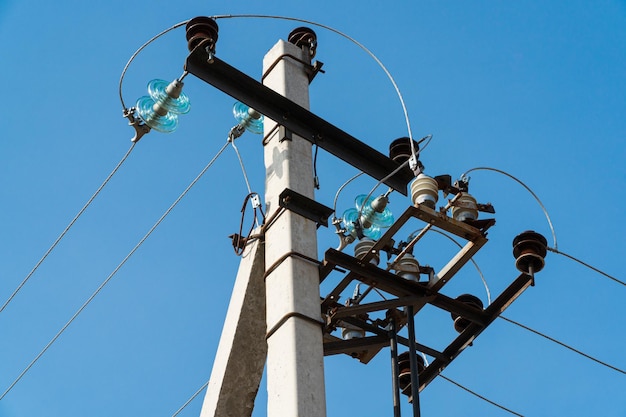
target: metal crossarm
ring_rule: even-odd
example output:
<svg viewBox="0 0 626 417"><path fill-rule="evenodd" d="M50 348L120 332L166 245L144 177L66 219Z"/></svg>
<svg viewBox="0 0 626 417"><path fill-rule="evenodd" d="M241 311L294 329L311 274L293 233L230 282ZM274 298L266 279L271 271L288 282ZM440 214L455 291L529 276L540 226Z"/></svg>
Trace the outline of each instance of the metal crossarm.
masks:
<svg viewBox="0 0 626 417"><path fill-rule="evenodd" d="M398 163L361 141L264 85L216 57L209 64L207 52L201 48L197 48L187 57L185 70L256 110L267 117L284 126L289 130L378 180L382 180L399 167ZM406 166L384 183L407 196L407 183L414 178L414 173Z"/></svg>

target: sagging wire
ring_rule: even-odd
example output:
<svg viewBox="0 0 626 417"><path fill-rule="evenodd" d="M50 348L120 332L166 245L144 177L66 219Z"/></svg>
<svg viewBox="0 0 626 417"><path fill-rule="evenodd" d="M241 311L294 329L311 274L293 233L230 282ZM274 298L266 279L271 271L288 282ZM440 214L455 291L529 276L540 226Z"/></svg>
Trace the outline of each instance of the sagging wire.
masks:
<svg viewBox="0 0 626 417"><path fill-rule="evenodd" d="M512 179L521 185L533 196L540 206L546 218L553 237L554 248L548 247L546 249L552 252L561 255L582 265L608 278L621 285L626 286L626 282L623 281L575 257L563 252L558 249L556 234L551 220L546 208L535 193L525 184L521 180L506 172L495 168L487 167L477 167L469 170L460 176L463 179L467 179L467 174L473 171L484 170L496 172L504 175Z"/></svg>
<svg viewBox="0 0 626 417"><path fill-rule="evenodd" d="M375 185L367 195L363 201L365 202L362 204L358 214L358 218L361 218L362 214L367 202L371 197L377 188L386 181L393 176L403 169L409 164L409 160L408 160L398 166L394 171L382 179L378 181ZM390 187L384 195L383 195L386 199L390 193L394 191Z"/></svg>
<svg viewBox="0 0 626 417"><path fill-rule="evenodd" d="M86 210L119 169L129 156L137 143L132 143L129 149L115 167L81 209L70 222L57 238L31 270L0 308L0 314L7 307L26 283L33 275L49 255L55 248L79 218Z"/></svg>
<svg viewBox="0 0 626 417"><path fill-rule="evenodd" d="M554 247L556 249L558 249L556 234L551 220L547 210L537 195L524 183L520 180L514 176L504 171L495 168L487 167L476 167L467 171L461 175L461 179L466 182L470 180L466 175L473 171L483 170L496 172L506 176L515 181L525 188L535 199L541 208L546 218L553 237Z"/></svg>
<svg viewBox="0 0 626 417"><path fill-rule="evenodd" d="M252 192L250 184L244 164L242 158L236 145L235 146L235 141L233 136L229 135L228 140L230 143L235 152L242 170L243 175L246 186L249 194L253 193Z"/></svg>
<svg viewBox="0 0 626 417"><path fill-rule="evenodd" d="M210 381L211 380L207 380L187 401L171 416L173 417L177 417L194 399L205 389L206 389Z"/></svg>
<svg viewBox="0 0 626 417"><path fill-rule="evenodd" d="M508 318L504 316L500 315L500 318L510 323L518 326L557 344L593 361L623 374L626 374L625 371L616 367L591 356L551 337L529 327ZM491 304L491 299L490 292L483 274L475 261L472 257L471 260L475 266L479 274L487 292L488 299L489 304ZM457 241L445 233L437 230L433 230L448 238L461 248L463 246Z"/></svg>
<svg viewBox="0 0 626 417"><path fill-rule="evenodd" d="M364 174L363 172L360 172L355 175L342 184L337 191L334 198L333 204L333 208L334 218L337 219L336 215L336 211L337 203L339 195L343 190L349 184L360 176Z"/></svg>
<svg viewBox="0 0 626 417"><path fill-rule="evenodd" d="M520 417L524 417L523 415L509 409L483 396L451 379L447 377L442 374L439 374L440 377L458 387L482 400L503 410L513 415Z"/></svg>
<svg viewBox="0 0 626 417"><path fill-rule="evenodd" d="M510 413L517 416L524 417L524 416L513 411L491 400L490 400L483 396L455 381L447 377L441 373L439 373L439 377L449 382L467 392L486 402ZM423 358L425 366L428 367L429 363L426 356L423 352L419 352Z"/></svg>
<svg viewBox="0 0 626 417"><path fill-rule="evenodd" d="M360 176L364 174L363 172L360 172L355 175L342 184L337 191L334 198L333 205L333 217L332 224L336 227L335 233L339 236L340 243L337 249L338 251L342 251L346 247L354 241L354 237L349 234L346 234L346 229L341 227L342 219L337 217L337 203L339 195L345 187Z"/></svg>
<svg viewBox="0 0 626 417"><path fill-rule="evenodd" d="M557 344L593 361L623 374L626 374L625 371L589 355L568 345L540 332L504 316L500 315L500 318L510 323L518 326ZM475 261L473 258L470 259L476 268L486 289L488 298L488 303L491 304L491 298L488 286L483 274ZM461 248L463 247L460 243L448 235L438 230L433 230L448 238ZM590 268L595 270L595 268L591 267Z"/></svg>
<svg viewBox="0 0 626 417"><path fill-rule="evenodd" d="M274 15L250 14L231 14L229 15L215 15L211 17L216 20L220 19L235 18L254 18L273 19L299 22L316 26L332 32L348 40L356 45L368 54L380 67L384 72L395 90L401 105L406 123L412 154L414 158L416 154L415 144L413 142L412 130L406 105L401 92L393 77L389 71L378 57L362 44L355 39L344 33L336 29L326 25L308 20L298 18Z"/></svg>
<svg viewBox="0 0 626 417"><path fill-rule="evenodd" d="M151 38L146 42L139 48L134 52L124 67L122 72L120 78L118 86L119 97L124 111L128 110L125 104L122 91L123 87L123 81L126 73L130 65L134 60L139 53L149 45L157 39L171 31L187 24L190 20L185 20L174 25L162 31L156 35Z"/></svg>
<svg viewBox="0 0 626 417"><path fill-rule="evenodd" d="M237 256L241 256L245 249L246 245L251 237L256 225L257 229L260 224L265 224L265 215L260 204L260 199L258 193L252 192L245 197L241 210L241 218L239 232L236 234L229 236L232 240L233 247ZM247 236L243 236L243 229L246 210L249 201L253 201L253 206L254 208L252 225L246 235ZM257 214L257 208L261 214L261 223L259 221Z"/></svg>
<svg viewBox="0 0 626 417"><path fill-rule="evenodd" d="M117 273L169 214L213 164L224 151L228 145L227 141L218 152L196 177L171 205L125 257L74 314L69 320L55 335L34 359L27 366L4 392L0 397L1 401L23 377L45 353L56 341L72 323L85 309Z"/></svg>
<svg viewBox="0 0 626 417"><path fill-rule="evenodd" d="M592 266L573 256L565 253L554 248L547 247L547 250L557 254L561 255L582 265L608 278L612 280L621 285L626 286L626 282L622 281L615 277L597 268Z"/></svg>
<svg viewBox="0 0 626 417"><path fill-rule="evenodd" d="M383 71L391 83L398 97L406 123L410 146L412 155L410 159L411 167L414 171L417 167L417 151L413 142L413 137L412 130L407 108L402 94L394 78L386 67L376 55L361 43L352 37L338 30L327 25L312 21L293 17L273 15L251 14L230 14L228 15L215 15L210 17L215 20L221 19L244 18L275 19L279 20L294 21L308 24L322 28L343 37L356 45L372 58ZM186 25L189 21L189 19L178 23L162 31L151 38L138 49L131 57L125 66L122 72L119 83L119 94L125 117L129 116L129 110L126 106L124 101L122 92L123 80L129 66L139 53L158 38L177 28Z"/></svg>
<svg viewBox="0 0 626 417"><path fill-rule="evenodd" d="M501 315L498 317L510 323L518 326L524 329L544 338L561 346L578 354L599 364L623 374L626 374L626 371L623 370L600 360L568 345L553 338L529 327Z"/></svg>
<svg viewBox="0 0 626 417"><path fill-rule="evenodd" d="M239 123L230 129L227 140L232 146L238 159L248 191L248 195L245 197L241 212L242 213L239 232L230 236L236 255L239 256L243 254L247 243L255 227L260 228L265 221L265 214L263 211L260 197L257 193L252 191L248 177L242 157L235 143L236 139L242 136L244 132L250 128L250 120L253 119L259 120L262 116L254 109L248 108L246 114L248 118L241 119ZM246 209L249 200L250 201L254 211L252 226L246 236L242 236ZM261 213L262 221L260 224L258 219L257 210Z"/></svg>
<svg viewBox="0 0 626 417"><path fill-rule="evenodd" d="M475 267L479 275L485 289L487 295L488 305L492 304L491 303L491 295L489 287L483 274L481 270L476 261L472 258L469 259ZM436 229L432 229L432 231L436 232L442 235L450 240L460 248L462 249L463 247L457 240L450 236L448 234Z"/></svg>
<svg viewBox="0 0 626 417"><path fill-rule="evenodd" d="M500 315L500 318L510 323L518 326L557 344L570 350L582 356L592 360L600 364L626 375L625 371L616 367L591 356L551 337L529 327L508 318L504 316ZM491 305L490 292L483 274L475 261L471 257L471 260L475 266L483 282L488 295L489 303ZM454 239L441 231L433 230L448 238L461 248L463 247Z"/></svg>

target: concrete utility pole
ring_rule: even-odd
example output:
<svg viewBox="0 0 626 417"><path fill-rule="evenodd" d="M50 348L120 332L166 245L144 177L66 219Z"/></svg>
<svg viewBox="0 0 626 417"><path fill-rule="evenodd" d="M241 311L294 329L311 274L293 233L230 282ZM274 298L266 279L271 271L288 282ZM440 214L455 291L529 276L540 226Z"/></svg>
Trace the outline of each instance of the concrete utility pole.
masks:
<svg viewBox="0 0 626 417"><path fill-rule="evenodd" d="M316 223L290 211L286 209L265 234L266 264L267 269L277 265L266 278L268 346L267 367L268 417L324 417L326 413L323 359L323 346L320 309L319 274L317 265L291 253L317 259ZM285 138L283 129L274 129L276 123L266 119L265 124L266 145L264 152L266 171L266 212L271 214L279 208L279 193L288 188L312 199L314 191L311 143L295 135L289 139ZM263 62L265 77L264 84L305 108L309 107L309 79L304 65L288 55L310 63L309 50L281 40L266 55Z"/></svg>
<svg viewBox="0 0 626 417"><path fill-rule="evenodd" d="M479 204L468 193L468 184L462 180L452 185L450 176L415 178L410 168L400 169L398 157L409 158L411 151L403 138L395 141L389 158L309 111L308 83L322 65L310 65L316 43L313 32L305 28L297 28L289 36L290 43L280 40L263 59L263 85L213 55L218 25L209 17L200 17L189 21L187 40L198 40L205 48L191 46L185 67L188 71L266 116L263 141L266 172L266 219L260 233L265 240L250 239L245 247L203 407L201 417L247 417L251 415L264 364L267 364L268 417L326 417L323 355L348 354L366 364L384 347L391 343L394 381L394 416L400 413L398 389L413 399L413 416L420 416L418 393L433 380L524 291L534 283L534 273L543 269L547 243L544 237L532 231L521 233L513 242L516 265L521 274L485 308L477 297L466 293L454 299L439 292L487 241L486 233L496 219L477 219L478 211L495 213L490 204ZM326 223L333 210L314 201L312 143L404 194L410 180L412 203L379 240L358 259L333 248L325 250L323 268L318 268L316 225ZM439 271L418 265L415 259L408 266L406 257L418 241L433 227L466 240L465 246ZM443 351L416 343L413 318L427 303L451 313L458 334ZM337 301L353 280L389 294L385 301L340 305ZM428 225L405 246L395 248L394 237L409 220L418 220ZM362 337L344 338L322 333L321 309L328 322L328 330L350 325L362 330ZM338 269L346 275L320 304L319 282ZM368 260L381 250L396 256L392 264L394 273L371 264ZM437 212L426 197L438 196L439 191L456 194L445 209ZM398 343L409 348L410 371L399 368ZM387 320L365 321L362 316L383 311L393 322L392 341ZM408 339L396 334L405 324L394 322L394 316L408 318ZM434 358L428 365L418 363L418 350ZM406 315L399 309L406 305Z"/></svg>
<svg viewBox="0 0 626 417"><path fill-rule="evenodd" d="M265 288L263 278L265 269L264 262L264 245L262 241L257 240L248 243L242 255L239 268L230 301L214 363L201 411L200 417L247 417L251 416L262 375L267 353L265 341Z"/></svg>

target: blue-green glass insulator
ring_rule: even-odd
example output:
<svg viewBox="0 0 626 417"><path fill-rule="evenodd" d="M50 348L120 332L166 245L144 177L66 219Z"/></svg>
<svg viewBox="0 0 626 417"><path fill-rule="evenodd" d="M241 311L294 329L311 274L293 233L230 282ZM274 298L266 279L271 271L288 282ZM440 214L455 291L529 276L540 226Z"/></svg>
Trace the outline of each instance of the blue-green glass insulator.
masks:
<svg viewBox="0 0 626 417"><path fill-rule="evenodd" d="M154 79L148 83L148 92L149 94L155 102L161 102L164 108L173 113L180 114L188 113L190 109L190 102L188 96L181 91L178 98L174 98L167 94L167 88L170 83L164 80L158 79Z"/></svg>
<svg viewBox="0 0 626 417"><path fill-rule="evenodd" d="M256 134L260 134L263 133L263 122L264 116L254 112L261 117L256 118L251 115L250 107L240 102L236 102L233 107L233 112L235 119L249 131Z"/></svg>
<svg viewBox="0 0 626 417"><path fill-rule="evenodd" d="M363 194L356 197L355 204L358 211L361 211L362 220L363 224L368 222L380 228L386 228L391 226L394 222L394 218L392 213L387 207L380 213L375 211L372 206L372 202L376 199L371 197L367 199L365 206L361 209L367 196Z"/></svg>
<svg viewBox="0 0 626 417"><path fill-rule="evenodd" d="M169 112L162 116L156 113L154 109L155 102L152 97L144 96L139 98L136 104L137 113L142 120L151 128L163 133L171 133L177 128L178 122L178 117L175 113Z"/></svg>
<svg viewBox="0 0 626 417"><path fill-rule="evenodd" d="M359 211L353 208L346 210L343 214L343 220L344 226L347 232L354 237L358 239L358 234L356 229L356 225L359 218ZM371 238L373 240L378 240L382 235L382 231L380 227L376 225L371 225L370 227L366 228L361 227L362 234L367 237Z"/></svg>

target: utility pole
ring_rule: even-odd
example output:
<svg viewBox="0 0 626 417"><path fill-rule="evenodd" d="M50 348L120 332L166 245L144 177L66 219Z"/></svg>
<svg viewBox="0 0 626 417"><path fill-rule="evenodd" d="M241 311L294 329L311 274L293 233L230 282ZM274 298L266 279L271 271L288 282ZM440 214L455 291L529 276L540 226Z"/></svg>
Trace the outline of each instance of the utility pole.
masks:
<svg viewBox="0 0 626 417"><path fill-rule="evenodd" d="M279 41L264 57L262 84L216 57L217 26L211 18L201 17L189 21L187 29L190 51L185 67L187 71L265 115L263 147L266 172L266 218L258 234L246 244L201 416L205 417L249 417L266 358L268 400L267 415L271 417L326 417L326 406L323 362L325 355L346 354L366 364L384 347L391 346L395 417L400 415L399 392L408 395L413 404L413 417L419 417L419 393L482 333L520 294L534 284L534 274L543 268L547 243L544 237L530 230L520 234L513 241L513 252L520 275L484 309L481 300L469 293L452 298L439 291L487 242L487 230L496 223L494 218L478 219L478 212L496 213L491 204L479 204L468 192L468 182L463 178L453 183L450 175L441 175L434 178L415 173L400 162L410 158L414 151L403 138L393 141L389 158L310 112L308 88L311 79L321 68L320 63L310 64L317 44L311 29L299 28L290 33L289 42ZM407 195L407 183L411 181L411 204L378 240L361 240L359 253L353 257L336 249L327 249L320 264L317 252L317 226L326 225L333 210L315 201L312 150L314 144L403 194ZM458 334L444 349L418 344L415 339L414 316L427 304L449 312ZM420 265L412 254L413 247L433 228L464 239L466 243L441 270ZM344 291L355 281L388 294L384 301L363 302L364 292L355 303L340 303ZM425 223L420 232L405 242L393 237L409 222ZM321 300L319 284L336 271L343 276L333 290ZM369 262L383 250L393 261L384 269ZM399 368L398 345L409 348L409 367ZM455 196L445 207L435 210L439 191ZM360 330L357 336L333 335L334 331L347 327ZM418 351L433 358L429 365L419 361ZM357 223L362 227L370 219L360 214ZM408 339L397 333L408 324ZM386 319L371 320L384 311Z"/></svg>
<svg viewBox="0 0 626 417"><path fill-rule="evenodd" d="M316 223L289 210L285 210L265 233L266 266L270 272L266 277L267 323L267 368L268 416L321 417L326 416L326 407L323 362L324 355L321 325L319 279L318 266L305 258L317 259ZM290 134L283 128L276 128L276 122L266 119L265 125L266 211L270 214L279 209L279 195L287 188L313 200L314 186L311 143L294 134ZM306 63L310 63L311 57L310 50L281 40L266 55L263 62L265 76L264 84L308 110L309 104L309 80Z"/></svg>

